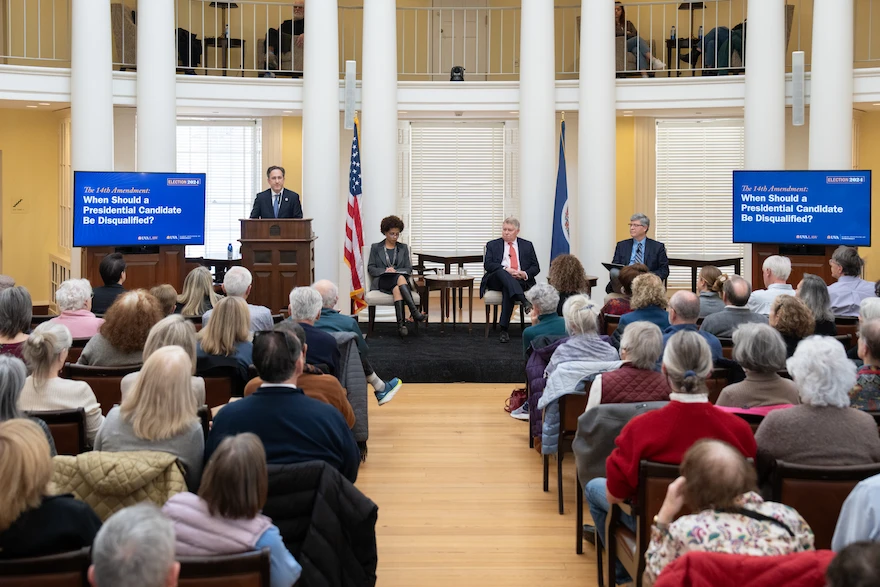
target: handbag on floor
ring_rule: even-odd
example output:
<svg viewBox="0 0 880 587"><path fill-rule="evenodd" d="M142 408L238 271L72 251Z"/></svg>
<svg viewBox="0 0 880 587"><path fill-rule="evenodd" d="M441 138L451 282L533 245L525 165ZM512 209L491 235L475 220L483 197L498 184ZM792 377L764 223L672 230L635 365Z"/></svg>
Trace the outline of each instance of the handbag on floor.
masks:
<svg viewBox="0 0 880 587"><path fill-rule="evenodd" d="M509 397L505 402L505 411L509 413L521 407L527 398L527 390L524 388L517 388L512 391Z"/></svg>

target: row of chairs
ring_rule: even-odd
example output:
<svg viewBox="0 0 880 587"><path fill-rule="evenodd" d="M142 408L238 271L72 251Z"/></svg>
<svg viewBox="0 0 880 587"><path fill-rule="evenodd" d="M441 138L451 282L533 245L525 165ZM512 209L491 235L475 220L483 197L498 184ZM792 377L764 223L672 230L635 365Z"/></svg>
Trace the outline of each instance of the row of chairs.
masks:
<svg viewBox="0 0 880 587"><path fill-rule="evenodd" d="M179 557L180 569L178 586L183 587L213 587L219 585L233 585L237 587L270 587L270 552L267 546L260 551L209 557ZM90 562L90 548L56 555L23 559L0 560L0 587L89 587L87 575Z"/></svg>

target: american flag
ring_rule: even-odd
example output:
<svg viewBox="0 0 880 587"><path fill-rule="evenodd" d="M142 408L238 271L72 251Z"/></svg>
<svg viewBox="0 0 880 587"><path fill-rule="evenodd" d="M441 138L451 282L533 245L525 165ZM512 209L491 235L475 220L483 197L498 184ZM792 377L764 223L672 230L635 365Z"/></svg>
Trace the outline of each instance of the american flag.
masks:
<svg viewBox="0 0 880 587"><path fill-rule="evenodd" d="M362 193L361 168L358 133L358 121L356 117L355 121L351 155L346 227L346 237L344 255L344 259L351 271L351 289L352 311L356 314L366 307L364 285L364 264L362 256L362 249L364 243L360 207L360 197Z"/></svg>

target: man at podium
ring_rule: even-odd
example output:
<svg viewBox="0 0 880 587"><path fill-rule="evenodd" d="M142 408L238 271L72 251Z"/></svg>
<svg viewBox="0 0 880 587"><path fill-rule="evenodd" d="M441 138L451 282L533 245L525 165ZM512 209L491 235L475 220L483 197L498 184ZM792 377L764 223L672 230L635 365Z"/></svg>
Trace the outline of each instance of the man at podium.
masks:
<svg viewBox="0 0 880 587"><path fill-rule="evenodd" d="M304 218L299 194L284 188L285 170L279 166L270 166L267 171L267 175L270 188L257 194L250 217L252 219L294 218L299 219Z"/></svg>

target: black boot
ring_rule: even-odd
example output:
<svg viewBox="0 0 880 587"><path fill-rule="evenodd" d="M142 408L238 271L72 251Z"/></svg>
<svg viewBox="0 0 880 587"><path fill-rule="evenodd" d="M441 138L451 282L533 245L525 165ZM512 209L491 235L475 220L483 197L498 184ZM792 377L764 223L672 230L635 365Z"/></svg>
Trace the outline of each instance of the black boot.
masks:
<svg viewBox="0 0 880 587"><path fill-rule="evenodd" d="M420 312L414 301L408 285L404 284L398 286L401 295L403 299L410 311L413 319L418 322L424 322L427 317Z"/></svg>
<svg viewBox="0 0 880 587"><path fill-rule="evenodd" d="M403 337L408 336L408 331L406 323L405 310L405 303L402 299L394 302L399 335Z"/></svg>

